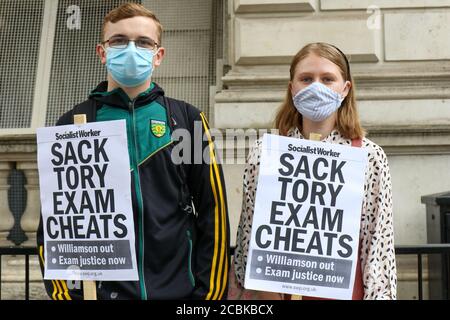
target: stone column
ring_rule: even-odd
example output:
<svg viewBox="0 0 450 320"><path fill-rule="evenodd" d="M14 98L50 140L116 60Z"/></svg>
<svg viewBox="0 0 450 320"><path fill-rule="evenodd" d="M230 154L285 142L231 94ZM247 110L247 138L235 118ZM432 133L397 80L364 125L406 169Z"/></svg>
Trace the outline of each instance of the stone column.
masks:
<svg viewBox="0 0 450 320"><path fill-rule="evenodd" d="M27 202L25 210L23 215L21 219L21 227L25 232L28 240L21 245L28 246L34 246L36 243L36 231L38 227L40 214L40 204L39 183L37 166L37 162L19 162L17 165L17 169L22 171L25 175L27 181L25 187L27 191Z"/></svg>
<svg viewBox="0 0 450 320"><path fill-rule="evenodd" d="M8 200L8 194L9 186L8 179L12 166L12 162L0 162L0 246L9 246L13 243L6 239L10 230L14 224L14 219L10 210Z"/></svg>

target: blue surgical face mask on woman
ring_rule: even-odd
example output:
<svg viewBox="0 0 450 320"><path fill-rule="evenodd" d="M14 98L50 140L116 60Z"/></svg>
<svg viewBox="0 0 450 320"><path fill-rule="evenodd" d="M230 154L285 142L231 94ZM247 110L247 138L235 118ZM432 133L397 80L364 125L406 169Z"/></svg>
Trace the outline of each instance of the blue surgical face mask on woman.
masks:
<svg viewBox="0 0 450 320"><path fill-rule="evenodd" d="M114 80L122 86L127 87L136 87L142 84L151 77L153 70L153 59L156 53L152 49L137 48L134 41L130 41L126 48L115 48L109 47L106 51L107 55L106 66L108 71Z"/></svg>
<svg viewBox="0 0 450 320"><path fill-rule="evenodd" d="M345 98L340 94L331 89L319 82L315 82L297 93L293 98L294 105L298 111L300 113L305 117L313 121L318 122L325 120L338 110Z"/></svg>

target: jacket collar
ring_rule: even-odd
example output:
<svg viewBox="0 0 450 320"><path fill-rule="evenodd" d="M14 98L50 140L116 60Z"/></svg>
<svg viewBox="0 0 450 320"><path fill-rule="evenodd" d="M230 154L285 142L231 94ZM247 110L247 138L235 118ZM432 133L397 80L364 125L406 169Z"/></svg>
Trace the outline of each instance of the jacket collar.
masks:
<svg viewBox="0 0 450 320"><path fill-rule="evenodd" d="M120 87L108 92L107 90L108 82L104 81L99 84L91 93L89 97L97 101L101 104L106 104L113 107L123 108L129 110L129 103L133 101L129 97ZM162 88L157 85L156 83L152 82L149 88L145 91L138 95L134 100L134 105L136 108L150 103L160 97L164 96L164 92Z"/></svg>

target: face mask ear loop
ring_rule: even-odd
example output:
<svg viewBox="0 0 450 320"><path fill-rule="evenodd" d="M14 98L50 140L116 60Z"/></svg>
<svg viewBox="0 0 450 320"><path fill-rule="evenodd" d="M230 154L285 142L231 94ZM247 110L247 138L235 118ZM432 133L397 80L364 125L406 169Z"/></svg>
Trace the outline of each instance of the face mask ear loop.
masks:
<svg viewBox="0 0 450 320"><path fill-rule="evenodd" d="M108 50L105 45L106 44L101 43L101 46L105 52L106 54L108 51Z"/></svg>
<svg viewBox="0 0 450 320"><path fill-rule="evenodd" d="M107 61L108 57L108 49L105 45L105 44L102 43L101 46L103 49L105 53L105 58Z"/></svg>
<svg viewBox="0 0 450 320"><path fill-rule="evenodd" d="M155 49L151 50L153 52L153 56L152 61L153 69L155 69L154 63L156 55L158 54L160 47L159 49L156 45ZM156 48L156 52L154 51Z"/></svg>
<svg viewBox="0 0 450 320"><path fill-rule="evenodd" d="M350 83L350 85L352 85L351 82L348 80L346 80L344 86L344 88L341 94L340 94L342 98L342 101L345 100L346 96L345 98L343 94L347 85L347 83ZM350 86L349 91L351 88Z"/></svg>

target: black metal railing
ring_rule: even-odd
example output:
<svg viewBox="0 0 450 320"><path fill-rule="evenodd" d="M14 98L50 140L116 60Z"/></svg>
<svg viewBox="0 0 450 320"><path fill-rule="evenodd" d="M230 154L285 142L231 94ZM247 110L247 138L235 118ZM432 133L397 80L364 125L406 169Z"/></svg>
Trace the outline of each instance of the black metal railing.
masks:
<svg viewBox="0 0 450 320"><path fill-rule="evenodd" d="M428 244L424 245L404 245L395 247L395 255L416 255L418 263L417 268L418 294L418 300L423 300L423 260L422 262L423 255L431 255L438 254L444 257L450 258L450 244ZM1 301L2 284L1 280L2 270L2 256L25 256L25 300L29 300L30 275L29 262L29 256L39 255L37 249L33 247L0 247L0 299ZM234 254L234 249L232 246L230 253Z"/></svg>
<svg viewBox="0 0 450 320"><path fill-rule="evenodd" d="M418 296L418 300L423 300L423 263L422 259L423 255L440 254L444 258L450 258L450 244L425 244L427 245L401 246L396 246L395 251L396 255L417 255L417 262ZM450 278L450 270L447 270L449 276ZM444 284L442 285L446 286L449 284Z"/></svg>

